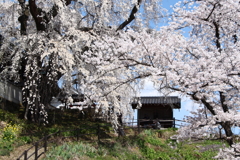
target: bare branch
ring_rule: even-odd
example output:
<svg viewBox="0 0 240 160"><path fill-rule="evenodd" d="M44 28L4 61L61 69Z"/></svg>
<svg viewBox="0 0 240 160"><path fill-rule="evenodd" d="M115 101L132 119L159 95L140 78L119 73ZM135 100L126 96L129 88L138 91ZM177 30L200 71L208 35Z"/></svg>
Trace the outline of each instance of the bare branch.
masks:
<svg viewBox="0 0 240 160"><path fill-rule="evenodd" d="M138 0L137 4L134 6L130 14L129 18L122 23L118 28L117 31L122 30L124 28L135 19L135 15L138 11L140 7L140 5L142 1L143 0Z"/></svg>

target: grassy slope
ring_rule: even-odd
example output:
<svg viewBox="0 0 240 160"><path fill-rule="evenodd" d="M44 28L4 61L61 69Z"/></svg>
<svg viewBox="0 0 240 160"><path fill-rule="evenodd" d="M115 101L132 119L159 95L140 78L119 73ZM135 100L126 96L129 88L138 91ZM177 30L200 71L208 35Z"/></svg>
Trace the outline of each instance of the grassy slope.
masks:
<svg viewBox="0 0 240 160"><path fill-rule="evenodd" d="M131 129L127 130L127 137L117 137L108 127L103 129L109 133L101 136L101 142L96 142L97 136L87 136L82 138L80 142L67 142L57 146L49 148L50 149L44 157L45 160L68 159L72 160L83 159L93 159L104 160L102 159L114 160L118 159L121 160L126 159L130 160L153 159L180 159L211 159L217 152L214 147L218 147L223 143L220 141L213 141L183 142L177 143L168 138L175 133L175 129L157 130L144 130L139 134L134 134L137 132ZM16 159L26 147L33 142L43 137L44 135L56 132L60 129L72 128L77 127L96 126L96 122L91 122L87 120L80 120L75 114L69 113L59 116L55 115L55 124L45 126L41 126L24 121L17 118L17 114L13 114L0 110L0 122L13 125L16 124L21 128L21 132L13 139L4 140L3 136L5 125L0 126L0 143L5 145L0 146L0 159ZM82 132L92 132L86 129Z"/></svg>
<svg viewBox="0 0 240 160"><path fill-rule="evenodd" d="M56 158L65 160L70 159L94 159L102 160L104 159L113 160L117 159L121 160L125 159L128 160L138 160L153 159L151 160L162 159L166 160L171 159L188 159L186 160L194 159L212 159L212 157L216 155L217 151L212 148L207 150L203 150L207 146L217 146L223 143L220 141L199 141L195 143L184 142L178 143L174 142L169 139L170 136L176 132L172 129L167 129L165 130L145 130L140 133L142 134L124 137L112 138L108 140L103 139L100 143L93 142L93 143L76 142L70 143L65 143L64 145L52 148L46 155L45 160L55 160ZM159 133L161 135L159 138Z"/></svg>

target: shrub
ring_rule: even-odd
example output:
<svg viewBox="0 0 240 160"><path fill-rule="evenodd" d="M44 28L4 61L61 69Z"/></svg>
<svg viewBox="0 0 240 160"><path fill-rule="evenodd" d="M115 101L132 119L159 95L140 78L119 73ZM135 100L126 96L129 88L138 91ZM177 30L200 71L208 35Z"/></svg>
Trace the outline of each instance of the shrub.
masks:
<svg viewBox="0 0 240 160"><path fill-rule="evenodd" d="M32 141L32 139L28 136L24 136L20 137L20 139L23 143L24 141L24 144L31 143Z"/></svg>
<svg viewBox="0 0 240 160"><path fill-rule="evenodd" d="M2 156L9 155L10 153L13 149L13 144L17 139L22 129L21 125L13 124L9 123L11 124L6 124L6 126L2 129L0 131L1 135L0 136L0 156Z"/></svg>
<svg viewBox="0 0 240 160"><path fill-rule="evenodd" d="M3 133L1 138L2 138L3 141L13 141L17 138L21 131L22 127L19 125L15 124L11 125L12 124L7 124L7 125L4 129L3 127L2 133Z"/></svg>
<svg viewBox="0 0 240 160"><path fill-rule="evenodd" d="M3 156L10 155L10 153L13 149L12 142L4 141L1 140L0 143L0 156Z"/></svg>

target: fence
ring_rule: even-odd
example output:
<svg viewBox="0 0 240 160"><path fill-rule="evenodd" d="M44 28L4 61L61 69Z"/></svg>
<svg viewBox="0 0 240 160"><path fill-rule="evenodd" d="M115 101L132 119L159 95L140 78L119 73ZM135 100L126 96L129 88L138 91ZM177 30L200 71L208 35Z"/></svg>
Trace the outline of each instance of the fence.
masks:
<svg viewBox="0 0 240 160"><path fill-rule="evenodd" d="M90 133L85 134L81 134L81 130L85 129L87 128L78 128L71 130L59 131L52 134L46 136L41 139L33 144L33 146L23 152L17 159L18 160L29 160L30 158L36 160L42 155L47 152L49 144L52 143L57 143L53 140L51 140L51 137L55 137L56 138L58 136L62 138L62 139L71 138L76 138L77 142L79 140L81 136L91 135L95 135L97 136L97 140L100 141L100 134L103 132L107 132L100 128L104 127L109 126L111 125L99 125L99 124L95 127L89 127L86 129L95 129L95 131ZM65 132L73 132L73 136L60 136ZM35 151L32 151L33 150Z"/></svg>
<svg viewBox="0 0 240 160"><path fill-rule="evenodd" d="M124 122L124 124L130 126L128 125L132 124L132 128L135 123L136 125L134 126L143 127L145 126L141 125L142 123L146 122L146 125L148 121L150 125L151 124L152 124L156 121L160 122L160 123L163 128L165 124L166 126L166 124L171 127L175 128L176 127L176 123L174 122L179 121L181 120L177 120L174 118L172 119L152 119L154 120L146 119L133 119L129 122Z"/></svg>
<svg viewBox="0 0 240 160"><path fill-rule="evenodd" d="M56 137L58 136L62 138L62 139L71 138L76 138L76 139L78 142L81 136L91 135L95 135L97 136L97 140L100 141L100 134L104 132L106 133L107 132L100 128L102 127L111 126L110 124L108 125L99 125L99 124L95 127L88 127L87 130L92 129L96 131L90 133L84 134L81 133L81 129L82 130L87 128L78 128L71 130L59 131L52 134L46 136L41 139L33 144L33 146L23 152L17 159L18 160L29 160L30 158L36 160L42 155L47 152L49 144L52 143L57 143L53 141L55 140L51 140L51 137ZM146 126L140 126L140 122L144 121L140 119L139 119L136 121L135 122L133 118L132 122L124 122L123 124L123 128L120 128L119 131L119 135L125 135L126 126L127 126L135 130L137 129L136 134L142 133L141 132L142 129L146 129ZM171 122L173 125L174 128L176 125L175 121L179 121L181 120L177 120L174 118L175 119L165 120L158 120L160 123L165 122ZM60 135L67 132L72 132L74 133L73 136L62 136Z"/></svg>

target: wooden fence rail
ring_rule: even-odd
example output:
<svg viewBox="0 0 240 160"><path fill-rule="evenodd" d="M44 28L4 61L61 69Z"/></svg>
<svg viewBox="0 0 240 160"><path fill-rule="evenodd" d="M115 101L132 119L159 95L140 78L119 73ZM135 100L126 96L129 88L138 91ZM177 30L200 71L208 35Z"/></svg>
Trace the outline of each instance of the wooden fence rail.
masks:
<svg viewBox="0 0 240 160"><path fill-rule="evenodd" d="M95 135L97 136L97 140L100 141L100 137L101 131L102 133L101 127L110 126L110 125L98 125L94 127L89 127L86 129L96 129L93 132L85 134L81 134L81 130L87 128L78 128L70 130L66 130L58 131L49 135L45 136L41 139L33 144L30 148L24 151L17 159L18 160L28 160L31 158L35 160L36 160L42 155L47 152L49 144L52 143L54 143L54 141L48 140L52 137L59 135L62 139L67 138L76 138L77 141L79 141L80 137L86 135ZM127 125L132 124L132 128L134 128L138 127L137 128L138 135L140 133L142 128L147 128L139 125L141 121L142 120L134 121L132 119L132 122L124 122L123 124L123 128L120 127L118 131L119 135L125 135L124 130L124 126L129 126ZM162 122L173 122L173 126L174 128L176 126L175 121L177 120L173 119L170 119L172 120L159 120L160 124ZM61 136L62 132L63 134L65 132L72 132L74 133L73 136ZM30 153L33 148L34 148L34 152L33 150L32 153ZM138 124L134 127L133 126L133 124Z"/></svg>
<svg viewBox="0 0 240 160"><path fill-rule="evenodd" d="M47 152L49 143L54 143L54 141L49 141L50 138L54 136L60 135L65 132L72 132L74 133L73 136L61 137L62 138L72 138L70 137L76 138L77 142L81 136L88 135L97 135L98 141L100 141L100 135L103 131L102 132L101 127L109 126L111 125L98 125L95 127L89 127L86 129L94 129L96 130L91 133L83 134L80 133L80 130L85 129L87 128L78 128L70 130L58 131L52 134L45 136L41 139L33 144L30 148L24 151L17 159L18 160L29 160L30 158L36 160L42 155ZM34 147L34 151L30 151L33 149Z"/></svg>
<svg viewBox="0 0 240 160"><path fill-rule="evenodd" d="M176 121L179 121L174 118L172 119L133 119L129 122L125 122L122 124L127 125L132 124L132 127L134 123L135 124L139 127L141 128L145 128L143 124L141 127L141 123L144 124L146 124L146 126L149 125L149 126L153 124L157 121L161 124L164 129L164 125L166 125L167 123L168 127L170 126L174 128L175 128L176 124ZM145 122L147 123L144 123Z"/></svg>

